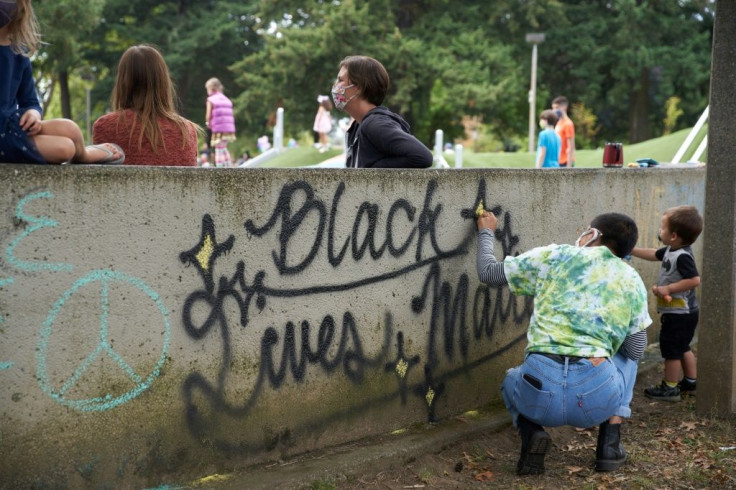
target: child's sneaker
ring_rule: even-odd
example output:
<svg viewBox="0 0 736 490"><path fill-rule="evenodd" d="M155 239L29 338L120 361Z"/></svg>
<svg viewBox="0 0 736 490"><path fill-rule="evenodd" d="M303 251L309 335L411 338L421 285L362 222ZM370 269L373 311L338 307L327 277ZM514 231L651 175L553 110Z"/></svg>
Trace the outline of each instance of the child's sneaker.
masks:
<svg viewBox="0 0 736 490"><path fill-rule="evenodd" d="M696 394L696 381L689 381L683 378L678 384L678 387L682 395L686 395L695 396Z"/></svg>
<svg viewBox="0 0 736 490"><path fill-rule="evenodd" d="M667 401L681 401L680 387L669 387L664 381L659 385L652 386L645 389L645 395L649 398Z"/></svg>

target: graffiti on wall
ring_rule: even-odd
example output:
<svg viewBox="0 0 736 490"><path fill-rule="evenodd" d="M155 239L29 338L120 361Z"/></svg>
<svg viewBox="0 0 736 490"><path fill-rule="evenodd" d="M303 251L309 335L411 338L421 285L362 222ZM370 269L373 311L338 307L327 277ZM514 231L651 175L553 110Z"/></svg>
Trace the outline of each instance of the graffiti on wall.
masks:
<svg viewBox="0 0 736 490"><path fill-rule="evenodd" d="M485 180L480 180L475 201L458 216L448 216L436 198L437 182L428 182L422 203L417 206L405 198L397 198L385 209L375 202L363 201L351 217L340 203L346 193L345 183L338 183L329 204L319 198L309 183L300 181L284 185L273 208L262 224L249 219L243 225L249 239L275 238L277 245L271 252L271 262L249 270L245 258L238 260L232 271L219 271L218 259L234 251L236 236L218 237L215 219L209 214L203 216L198 244L180 254L180 261L197 269L203 285L188 295L182 309L183 330L194 340L202 341L215 331L220 340L221 364L215 379L208 379L204 373L193 371L185 380L183 390L187 420L194 436L202 440L212 440L212 422L196 400L207 399L208 409L228 417L246 420L265 390L278 390L288 379L301 383L309 369L330 373L340 371L351 383L360 384L370 369L396 374L396 388L372 400L310 423L312 428L326 425L332 419L351 416L397 399L406 404L409 396L420 398L430 421L435 420L437 403L446 393L446 382L472 371L524 339L523 334L497 350L471 360L469 354L472 343L492 339L495 326L510 320L521 324L531 315L531 300L518 299L481 284L472 292L467 272L456 278L444 278L441 263L455 259L466 260L474 238L474 210L479 201L487 202ZM242 400L232 401L226 394L233 364L239 355L233 347L234 328L246 329L269 302L360 290L365 287L383 285L390 291L390 281L400 277L422 277L408 306L417 319L429 317L425 356L406 351L405 332L393 325L394 311L385 311L381 346L367 354L361 326L348 307L341 317L326 314L316 327L307 320L287 321L281 330L271 324L261 333L258 369L252 389ZM376 272L342 282L310 284L300 288L275 287L269 273L279 277L301 277L314 267L317 257L324 257L335 271L347 261L377 263L392 257L402 265L384 271L378 266L364 269ZM223 451L242 451L271 449L280 443L288 444L289 433L275 435L262 443L217 439L212 442ZM510 213L497 205L492 211L503 218L496 235L505 255L517 254L518 237L513 233ZM468 233L449 246L441 246L440 231L443 218L469 220ZM238 312L236 322L229 318L223 305L236 303ZM338 237L337 221L351 223L349 235ZM454 367L443 371L443 361ZM423 375L411 376L417 368Z"/></svg>
<svg viewBox="0 0 736 490"><path fill-rule="evenodd" d="M36 365L36 379L42 391L56 401L64 405L84 412L108 410L131 400L147 390L158 376L166 359L171 328L169 314L158 294L142 280L118 271L106 269L97 269L88 273L74 282L53 305L40 329L39 338L35 351ZM142 294L144 299L138 300L136 308L147 301L160 313L162 326L161 351L159 356L147 362L139 362L142 366L135 366L113 347L114 335L109 312L112 304L120 300L116 297L120 294ZM58 228L59 222L47 216L36 216L26 211L28 204L40 199L53 200L53 195L50 191L31 192L21 198L16 206L13 223L24 229L5 248L4 262L22 275L18 282L40 273L50 273L74 270L73 264L23 259L23 246L31 235L45 228ZM66 346L54 340L57 335L80 328L78 321L71 322L62 320L65 307L86 293L98 295L99 310L95 313L96 331L87 333L96 340L90 350L68 375L53 377L50 372L69 372L68 365L76 363L79 352L67 352ZM100 376L93 371L101 369L102 360L109 360L114 368L120 370L120 377L127 380L127 387L116 389L101 385L93 380ZM0 279L0 288L5 288L17 282L14 277ZM15 360L3 360L0 364L0 369L10 369L15 365ZM4 317L0 315L0 322L4 321Z"/></svg>

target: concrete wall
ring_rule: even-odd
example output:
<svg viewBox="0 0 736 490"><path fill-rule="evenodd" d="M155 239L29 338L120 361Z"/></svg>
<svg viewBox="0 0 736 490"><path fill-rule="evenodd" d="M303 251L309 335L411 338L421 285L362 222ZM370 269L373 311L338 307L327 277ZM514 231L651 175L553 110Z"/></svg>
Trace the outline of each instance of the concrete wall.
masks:
<svg viewBox="0 0 736 490"><path fill-rule="evenodd" d="M704 171L696 169L386 171L64 167L0 165L0 404L0 479L6 489L21 486L129 486L160 485L232 467L281 457L456 414L500 399L499 386L506 369L521 361L531 302L479 284L475 271L475 226L472 212L480 198L500 216L498 257L552 242L572 242L595 214L616 210L633 216L640 225L642 246L655 246L661 211L676 204L704 205ZM655 281L657 264L634 261L649 285Z"/></svg>

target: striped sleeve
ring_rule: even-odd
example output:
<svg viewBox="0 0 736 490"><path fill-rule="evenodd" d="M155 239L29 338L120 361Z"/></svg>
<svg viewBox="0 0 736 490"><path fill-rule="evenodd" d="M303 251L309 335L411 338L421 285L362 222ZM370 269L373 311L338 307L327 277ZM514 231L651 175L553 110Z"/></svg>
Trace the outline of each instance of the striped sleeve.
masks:
<svg viewBox="0 0 736 490"><path fill-rule="evenodd" d="M645 350L647 343L647 337L645 329L628 335L617 352L628 358L634 360L639 360L642 356Z"/></svg>
<svg viewBox="0 0 736 490"><path fill-rule="evenodd" d="M494 246L495 240L494 233L489 229L481 229L478 234L477 259L476 263L478 276L480 281L492 286L502 286L508 284L504 271L503 262L497 262L494 253Z"/></svg>

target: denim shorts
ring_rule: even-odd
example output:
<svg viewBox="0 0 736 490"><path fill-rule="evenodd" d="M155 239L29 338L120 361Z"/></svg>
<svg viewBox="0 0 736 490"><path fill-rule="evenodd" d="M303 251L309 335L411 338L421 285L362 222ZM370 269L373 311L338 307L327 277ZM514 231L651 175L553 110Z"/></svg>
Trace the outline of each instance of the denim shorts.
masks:
<svg viewBox="0 0 736 490"><path fill-rule="evenodd" d="M605 421L613 415L627 417L631 414L628 405L631 400L637 367L637 363L618 355L614 356L617 362L607 359L596 367L586 358L562 363L539 354L529 354L522 365L509 370L502 386L502 393L507 409L511 412L514 422L519 414L543 426L553 427L567 425L583 428L595 426Z"/></svg>

